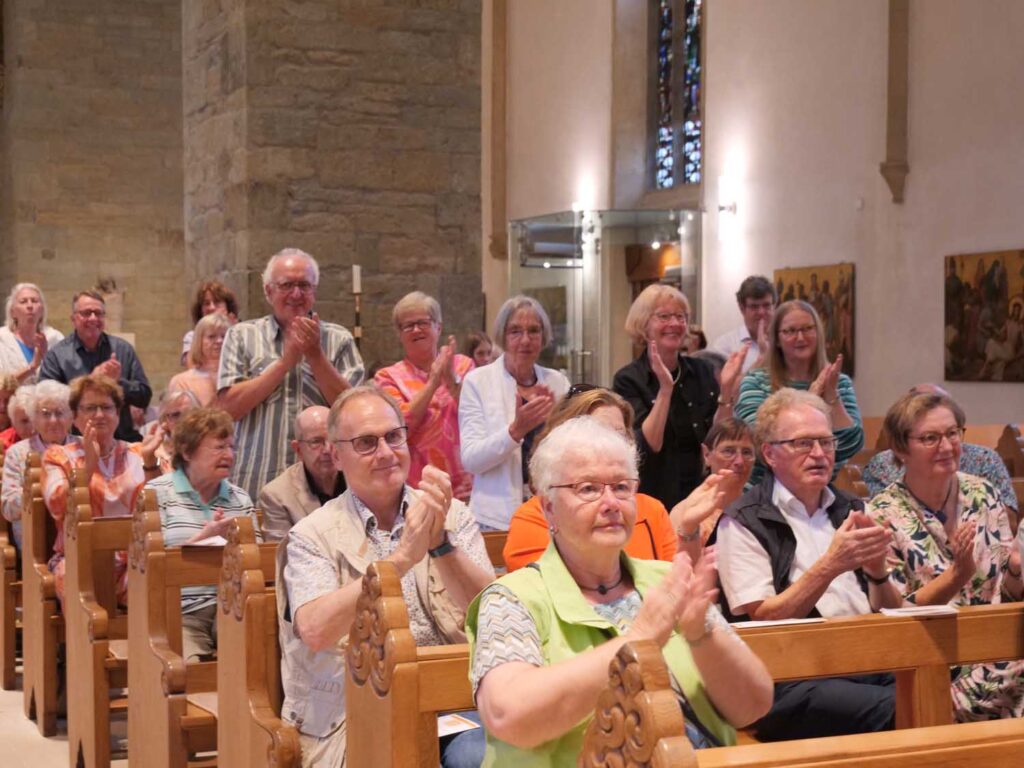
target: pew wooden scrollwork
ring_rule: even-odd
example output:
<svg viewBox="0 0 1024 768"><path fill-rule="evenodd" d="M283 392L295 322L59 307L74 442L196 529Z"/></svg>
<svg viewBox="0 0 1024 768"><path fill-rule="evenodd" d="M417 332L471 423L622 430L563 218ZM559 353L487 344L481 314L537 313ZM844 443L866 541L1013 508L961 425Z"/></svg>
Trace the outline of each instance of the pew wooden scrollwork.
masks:
<svg viewBox="0 0 1024 768"><path fill-rule="evenodd" d="M586 731L584 749L579 756L578 767L583 768L696 768L697 762L694 751L685 735L682 711L671 687L668 670L657 644L651 641L639 641L625 644L609 665L609 682L598 698L594 717Z"/></svg>
<svg viewBox="0 0 1024 768"><path fill-rule="evenodd" d="M261 570L261 558L260 549L255 543L255 534L251 520L246 517L238 517L228 529L226 538L227 544L224 549L218 595L221 610L238 620L242 620L248 596L259 594L266 589L266 583Z"/></svg>
<svg viewBox="0 0 1024 768"><path fill-rule="evenodd" d="M383 696L390 690L396 665L416 660L416 644L409 627L408 613L402 595L400 578L394 564L387 561L378 561L369 567L363 579L363 589L357 601L356 614L350 635L347 659L352 678L357 685L363 686L369 681L377 694Z"/></svg>

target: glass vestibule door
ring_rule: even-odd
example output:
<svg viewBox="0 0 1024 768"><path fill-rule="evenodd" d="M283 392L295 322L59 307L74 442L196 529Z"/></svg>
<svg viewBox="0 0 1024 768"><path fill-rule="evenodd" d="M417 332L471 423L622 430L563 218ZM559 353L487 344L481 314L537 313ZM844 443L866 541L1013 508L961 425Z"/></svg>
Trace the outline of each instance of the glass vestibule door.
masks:
<svg viewBox="0 0 1024 768"><path fill-rule="evenodd" d="M625 317L635 295L650 282L667 282L683 289L690 300L695 322L699 320L700 213L696 211L569 211L510 222L509 295L521 293L537 298L550 316L555 341L540 356L540 364L563 371L571 381L609 386L615 371L630 361L635 351L624 330Z"/></svg>

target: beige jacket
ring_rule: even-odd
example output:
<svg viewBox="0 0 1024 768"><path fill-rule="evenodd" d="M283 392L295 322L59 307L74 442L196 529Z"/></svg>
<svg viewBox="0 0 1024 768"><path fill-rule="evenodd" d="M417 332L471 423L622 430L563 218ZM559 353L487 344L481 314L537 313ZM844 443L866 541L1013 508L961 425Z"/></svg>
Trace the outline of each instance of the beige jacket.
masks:
<svg viewBox="0 0 1024 768"><path fill-rule="evenodd" d="M259 495L257 505L263 512L262 529L265 541L280 541L292 526L310 514L321 506L318 498L309 487L302 462L298 462L289 466L276 478L264 486Z"/></svg>
<svg viewBox="0 0 1024 768"><path fill-rule="evenodd" d="M330 735L345 724L345 655L349 637L345 635L335 647L315 653L304 644L293 625L284 574L289 536L296 533L313 540L337 565L340 588L364 575L373 558L373 552L353 502L349 490L297 523L286 536L277 550L277 574L276 585L280 644L282 651L282 684L284 691L282 718L306 735L321 738ZM435 565L428 556L412 568L421 600L441 634L451 643L465 643L464 623L465 615L450 599ZM468 506L454 499L444 526L450 531L457 531L464 517L470 515ZM418 492L406 486L409 500L415 499Z"/></svg>

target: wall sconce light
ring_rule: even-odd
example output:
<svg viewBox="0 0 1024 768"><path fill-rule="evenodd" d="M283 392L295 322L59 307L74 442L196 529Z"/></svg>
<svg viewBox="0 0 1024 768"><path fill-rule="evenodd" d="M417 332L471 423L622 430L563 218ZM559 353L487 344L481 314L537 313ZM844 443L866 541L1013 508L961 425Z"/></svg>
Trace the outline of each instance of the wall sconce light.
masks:
<svg viewBox="0 0 1024 768"><path fill-rule="evenodd" d="M718 211L721 213L729 213L735 215L737 212L737 203L733 201L725 205L721 204L718 205Z"/></svg>
<svg viewBox="0 0 1024 768"><path fill-rule="evenodd" d="M654 239L651 243L651 248L654 250L659 250L661 247L661 243L658 239Z"/></svg>

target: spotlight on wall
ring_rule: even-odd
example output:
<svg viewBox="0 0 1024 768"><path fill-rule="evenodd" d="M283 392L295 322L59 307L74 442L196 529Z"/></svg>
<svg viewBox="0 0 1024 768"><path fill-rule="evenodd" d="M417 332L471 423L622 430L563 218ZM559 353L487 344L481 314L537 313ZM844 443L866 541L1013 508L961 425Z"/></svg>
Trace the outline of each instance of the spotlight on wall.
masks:
<svg viewBox="0 0 1024 768"><path fill-rule="evenodd" d="M661 247L661 242L657 239L653 239L650 245L652 249L655 250L659 250Z"/></svg>
<svg viewBox="0 0 1024 768"><path fill-rule="evenodd" d="M550 269L551 267L551 263L546 261L544 262L543 263L543 268L546 269Z"/></svg>

